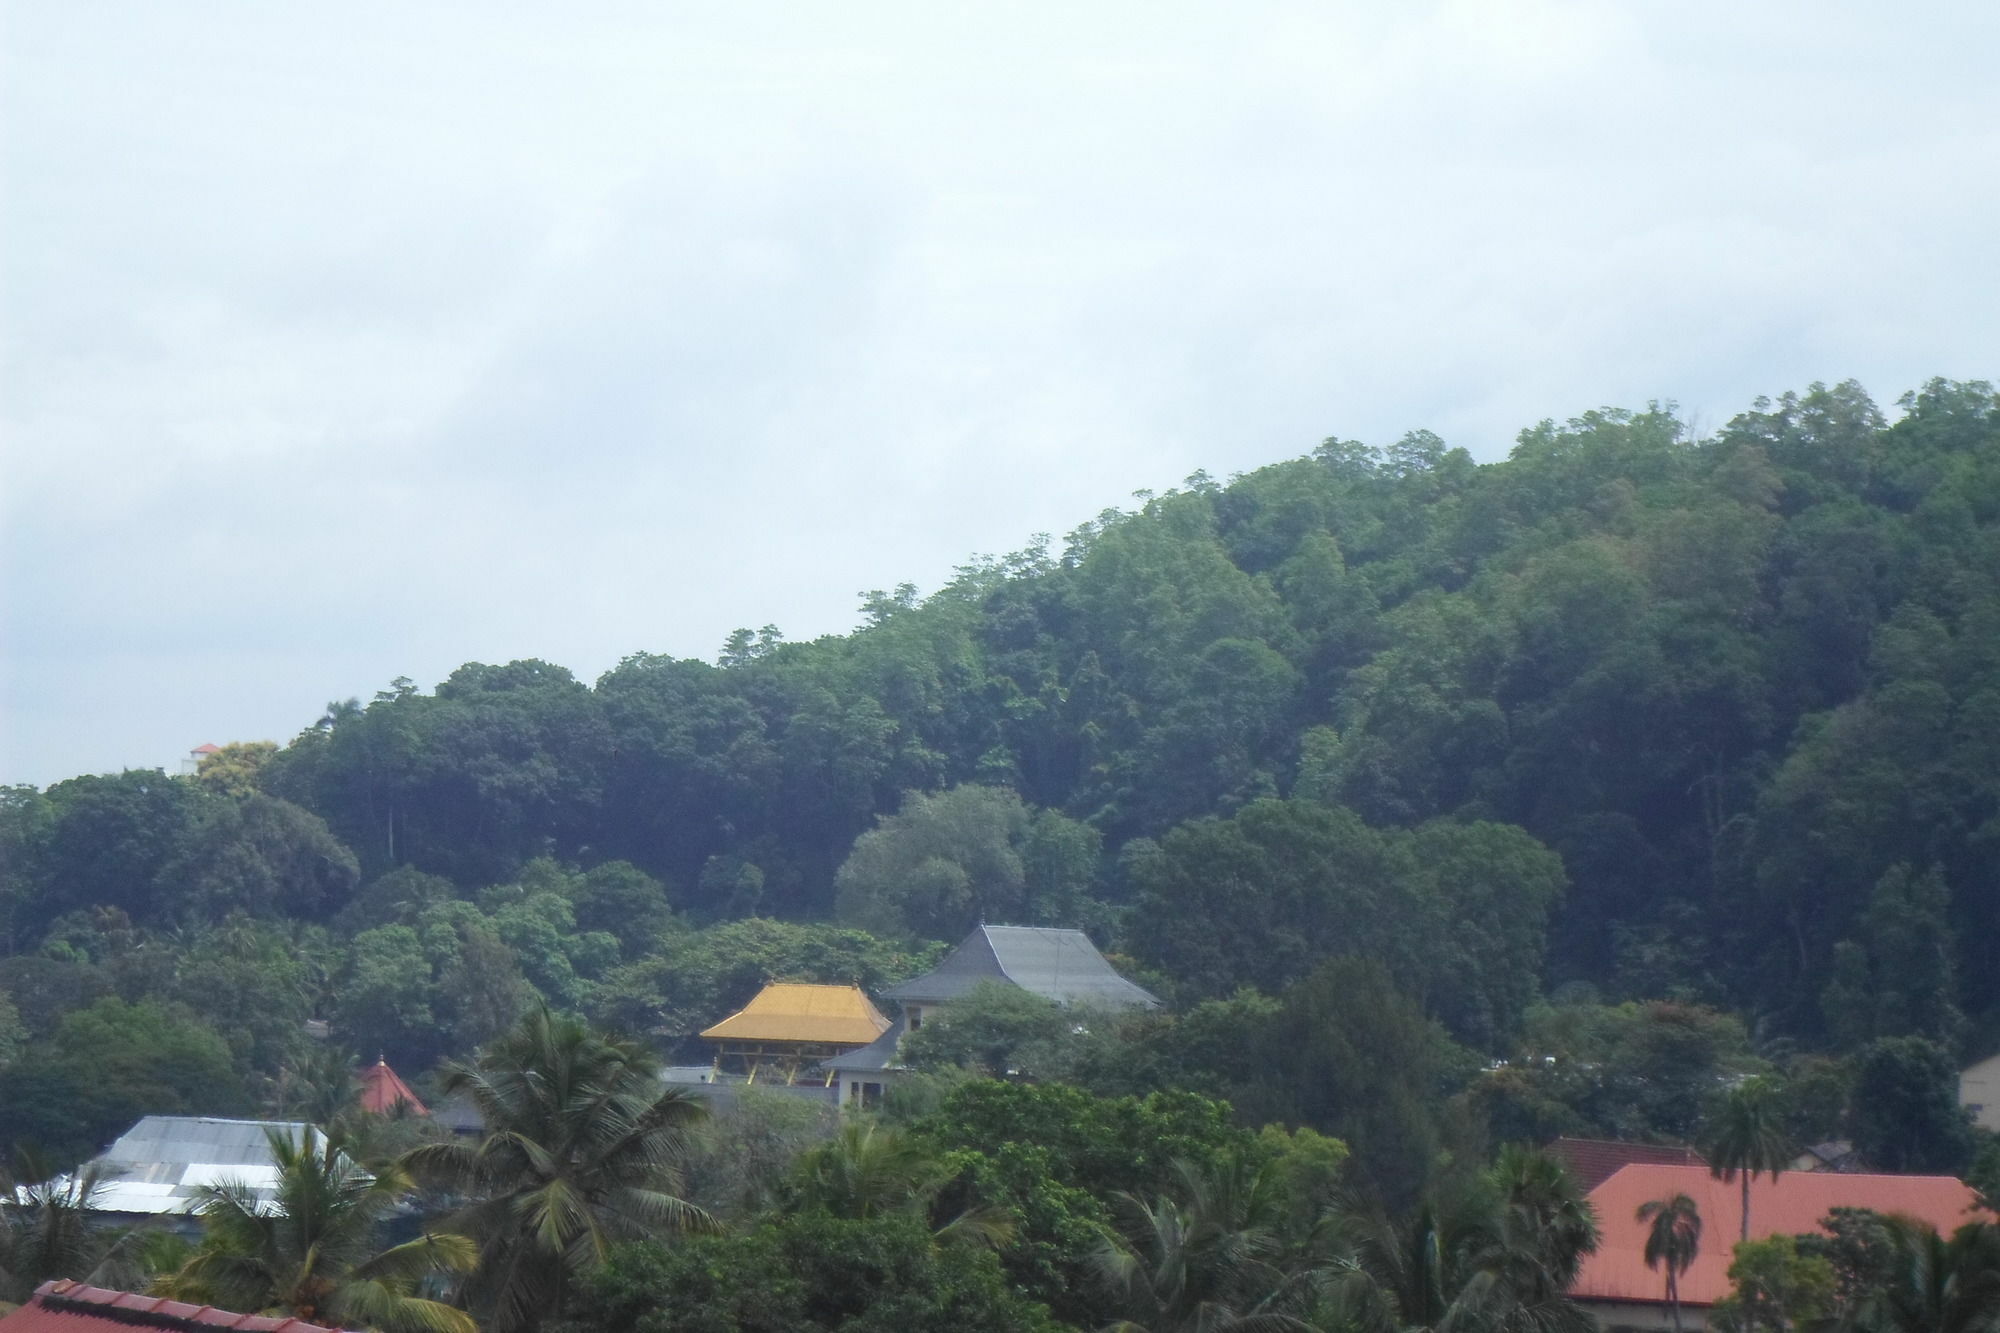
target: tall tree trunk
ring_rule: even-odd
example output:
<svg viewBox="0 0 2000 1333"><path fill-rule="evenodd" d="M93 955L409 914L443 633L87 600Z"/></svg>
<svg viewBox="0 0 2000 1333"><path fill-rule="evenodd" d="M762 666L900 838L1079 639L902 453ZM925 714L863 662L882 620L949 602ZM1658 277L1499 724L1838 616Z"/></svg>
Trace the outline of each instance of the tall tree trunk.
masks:
<svg viewBox="0 0 2000 1333"><path fill-rule="evenodd" d="M1750 1201L1751 1183L1753 1172L1745 1169L1742 1176L1741 1191L1741 1227L1740 1240L1747 1242L1750 1238Z"/></svg>
<svg viewBox="0 0 2000 1333"><path fill-rule="evenodd" d="M1670 1256L1668 1263L1667 1292L1670 1306L1671 1320L1674 1333L1682 1333L1682 1329L1678 1297L1677 1274L1673 1260Z"/></svg>

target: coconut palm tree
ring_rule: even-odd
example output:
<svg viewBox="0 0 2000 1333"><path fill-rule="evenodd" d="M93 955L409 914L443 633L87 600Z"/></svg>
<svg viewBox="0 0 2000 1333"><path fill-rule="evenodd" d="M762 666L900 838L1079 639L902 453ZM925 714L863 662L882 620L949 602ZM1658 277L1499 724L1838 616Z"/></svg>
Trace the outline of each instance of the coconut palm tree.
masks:
<svg viewBox="0 0 2000 1333"><path fill-rule="evenodd" d="M415 1176L471 1201L452 1221L479 1245L479 1266L466 1285L467 1300L490 1333L529 1331L563 1308L574 1275L600 1264L614 1242L668 1229L712 1227L710 1216L682 1197L682 1172L691 1128L708 1114L700 1101L659 1084L656 1060L640 1045L594 1031L581 1021L542 1009L532 1010L471 1063L450 1063L441 1082L444 1094L467 1096L483 1118L486 1132L478 1143L432 1143L413 1148L401 1161Z"/></svg>
<svg viewBox="0 0 2000 1333"><path fill-rule="evenodd" d="M1766 1172L1774 1182L1795 1154L1782 1124L1777 1087L1767 1079L1749 1079L1727 1093L1710 1123L1704 1151L1716 1179L1741 1182L1741 1241L1750 1239L1750 1191L1753 1178Z"/></svg>
<svg viewBox="0 0 2000 1333"><path fill-rule="evenodd" d="M296 1141L286 1130L272 1130L268 1136L277 1178L276 1198L268 1202L242 1183L225 1181L201 1190L195 1210L201 1221L204 1239L192 1259L154 1283L155 1294L238 1309L278 1311L308 1322L338 1321L341 1327L375 1329L388 1333L475 1333L474 1321L463 1311L416 1294L428 1280L471 1270L477 1249L464 1235L432 1233L379 1252L374 1249L381 1224L412 1184L396 1170L372 1175L359 1168L337 1138L308 1127Z"/></svg>
<svg viewBox="0 0 2000 1333"><path fill-rule="evenodd" d="M1852 1327L1865 1333L1992 1333L2000 1328L2000 1227L1987 1223L1968 1223L1947 1240L1924 1222L1902 1215L1882 1219L1891 1254L1888 1283L1862 1297L1852 1318Z"/></svg>
<svg viewBox="0 0 2000 1333"><path fill-rule="evenodd" d="M831 1140L801 1154L791 1173L791 1201L800 1208L819 1210L847 1220L866 1220L898 1212L925 1217L939 1240L967 1240L997 1245L1012 1238L1012 1222L1003 1209L976 1206L954 1214L939 1215L939 1195L954 1176L951 1166L919 1140L871 1121L849 1120Z"/></svg>
<svg viewBox="0 0 2000 1333"><path fill-rule="evenodd" d="M1283 1204L1276 1175L1269 1167L1254 1170L1239 1161L1226 1162L1207 1173L1179 1160L1173 1164L1174 1194L1147 1201L1125 1193L1117 1197L1128 1219L1118 1236L1108 1239L1096 1258L1101 1281L1122 1317L1108 1327L1124 1333L1308 1333L1313 1326L1293 1311L1311 1295L1303 1272L1290 1272L1283 1264L1278 1230Z"/></svg>
<svg viewBox="0 0 2000 1333"><path fill-rule="evenodd" d="M50 1278L81 1278L99 1261L109 1238L92 1220L93 1201L103 1182L96 1168L86 1167L72 1175L56 1175L32 1152L18 1149L10 1170L0 1170L0 1300L25 1301L39 1283Z"/></svg>
<svg viewBox="0 0 2000 1333"><path fill-rule="evenodd" d="M1645 1202L1637 1209L1636 1220L1650 1224L1642 1256L1650 1269L1658 1270L1664 1263L1666 1269L1666 1293L1675 1333L1681 1330L1678 1278L1689 1269L1699 1252L1703 1223L1695 1201L1683 1192L1666 1199Z"/></svg>

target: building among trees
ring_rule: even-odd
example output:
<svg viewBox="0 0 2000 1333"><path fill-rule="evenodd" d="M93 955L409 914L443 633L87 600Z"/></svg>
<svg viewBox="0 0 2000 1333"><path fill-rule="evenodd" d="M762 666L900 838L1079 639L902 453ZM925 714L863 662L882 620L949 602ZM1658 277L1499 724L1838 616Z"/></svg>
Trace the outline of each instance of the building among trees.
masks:
<svg viewBox="0 0 2000 1333"><path fill-rule="evenodd" d="M364 1069L358 1077L357 1105L365 1112L380 1115L404 1114L427 1117L430 1113L425 1105L381 1056L376 1063Z"/></svg>
<svg viewBox="0 0 2000 1333"><path fill-rule="evenodd" d="M921 1028L927 1016L951 1001L964 998L983 984L1012 985L1066 1008L1083 1007L1106 1009L1158 1008L1161 1002L1154 995L1117 973L1082 931L1055 928L979 925L929 973L887 988L882 996L899 1004L899 1016L876 1040L857 1050L825 1061L829 1082L844 1081L843 1103L872 1104L898 1069L898 1049L905 1033Z"/></svg>
<svg viewBox="0 0 2000 1333"><path fill-rule="evenodd" d="M52 1280L41 1284L26 1303L0 1319L3 1333L131 1333L135 1329L173 1330L177 1333L198 1333L202 1330L244 1330L255 1333L334 1333L325 1327L294 1318L230 1313L210 1306L90 1286L72 1280Z"/></svg>
<svg viewBox="0 0 2000 1333"><path fill-rule="evenodd" d="M761 1081L795 1085L802 1077L831 1086L835 1075L821 1063L869 1045L891 1028L891 1023L858 987L775 982L766 985L744 1008L700 1033L701 1037L716 1044L714 1068L717 1075L737 1073L753 1084Z"/></svg>
<svg viewBox="0 0 2000 1333"><path fill-rule="evenodd" d="M1705 1165L1626 1165L1588 1192L1602 1237L1595 1252L1585 1257L1568 1294L1608 1327L1667 1329L1672 1325L1662 1272L1644 1261L1649 1226L1637 1216L1643 1204L1684 1194L1695 1201L1702 1223L1700 1247L1686 1270L1678 1275L1678 1300L1688 1328L1707 1328L1709 1310L1732 1291L1729 1270L1743 1217L1740 1186L1717 1179ZM1857 1208L1915 1218L1947 1236L1968 1222L1993 1218L1977 1207L1974 1189L1950 1176L1789 1173L1752 1181L1750 1240L1823 1231L1822 1220L1835 1208Z"/></svg>

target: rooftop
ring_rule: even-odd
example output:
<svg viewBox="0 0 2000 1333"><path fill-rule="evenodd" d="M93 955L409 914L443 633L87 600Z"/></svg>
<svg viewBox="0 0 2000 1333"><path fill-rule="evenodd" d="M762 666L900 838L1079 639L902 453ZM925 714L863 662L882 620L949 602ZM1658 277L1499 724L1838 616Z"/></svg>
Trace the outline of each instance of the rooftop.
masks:
<svg viewBox="0 0 2000 1333"><path fill-rule="evenodd" d="M298 1139L314 1127L304 1123L194 1117L146 1116L112 1144L94 1163L101 1169L104 1184L92 1200L95 1207L111 1213L180 1214L196 1202L201 1188L233 1181L265 1194L275 1191L277 1173L266 1134L276 1132Z"/></svg>
<svg viewBox="0 0 2000 1333"><path fill-rule="evenodd" d="M743 1009L700 1033L703 1038L720 1041L791 1042L862 1046L874 1041L891 1023L857 987L774 982L766 985Z"/></svg>
<svg viewBox="0 0 2000 1333"><path fill-rule="evenodd" d="M1712 1305L1731 1291L1727 1271L1741 1226L1741 1183L1717 1180L1706 1167L1636 1164L1622 1167L1588 1194L1602 1234L1598 1251L1585 1259L1569 1294L1582 1300L1664 1304L1664 1271L1647 1268L1643 1256L1648 1226L1635 1218L1640 1205L1684 1193L1695 1200L1703 1225L1700 1253L1678 1284L1683 1305ZM1947 1235L1968 1221L1992 1219L1975 1208L1975 1192L1963 1182L1950 1177L1785 1172L1775 1181L1763 1175L1751 1184L1751 1238L1812 1233L1834 1207L1855 1207L1914 1216Z"/></svg>
<svg viewBox="0 0 2000 1333"><path fill-rule="evenodd" d="M1626 1165L1643 1164L1707 1167L1707 1161L1693 1148L1679 1145L1656 1145L1564 1136L1547 1144L1547 1152L1561 1161L1579 1190L1587 1194Z"/></svg>
<svg viewBox="0 0 2000 1333"><path fill-rule="evenodd" d="M208 1330L243 1330L247 1333L333 1333L324 1327L288 1317L238 1314L203 1306L89 1286L68 1280L44 1282L26 1303L0 1320L3 1333L129 1333L134 1327L176 1330L186 1333L204 1333Z"/></svg>
<svg viewBox="0 0 2000 1333"><path fill-rule="evenodd" d="M1112 1008L1158 1008L1160 1000L1117 973L1082 931L1052 928L980 925L930 973L886 989L883 997L900 1001L943 1002L963 996L985 981L1007 982L1061 1004L1094 1004Z"/></svg>
<svg viewBox="0 0 2000 1333"><path fill-rule="evenodd" d="M359 1076L360 1086L357 1099L361 1110L374 1114L389 1115L395 1114L399 1106L406 1107L410 1114L427 1117L429 1110L383 1058L378 1057L377 1063L364 1069Z"/></svg>

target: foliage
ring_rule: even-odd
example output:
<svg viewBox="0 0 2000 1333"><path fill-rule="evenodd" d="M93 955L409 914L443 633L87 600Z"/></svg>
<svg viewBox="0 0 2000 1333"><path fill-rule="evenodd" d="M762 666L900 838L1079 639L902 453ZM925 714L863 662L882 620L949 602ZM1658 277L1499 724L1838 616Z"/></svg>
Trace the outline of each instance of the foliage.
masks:
<svg viewBox="0 0 2000 1333"><path fill-rule="evenodd" d="M364 1172L348 1154L343 1140L308 1129L297 1141L279 1131L268 1132L277 1181L273 1205L265 1207L252 1187L228 1181L202 1188L196 1207L204 1235L199 1249L184 1265L155 1284L155 1292L181 1300L239 1310L274 1310L309 1323L325 1320L392 1333L475 1333L475 1324L464 1312L417 1294L430 1277L468 1272L478 1256L472 1241L455 1234L427 1234L384 1250L375 1250L381 1226L412 1182L399 1171Z"/></svg>
<svg viewBox="0 0 2000 1333"><path fill-rule="evenodd" d="M1862 1158L1881 1171L1958 1174L1971 1163L1973 1143L1969 1114L1958 1104L1956 1063L1944 1049L1918 1036L1880 1039L1858 1053L1851 1114L1852 1138Z"/></svg>
<svg viewBox="0 0 2000 1333"><path fill-rule="evenodd" d="M937 1246L921 1221L900 1214L855 1220L808 1212L770 1220L744 1232L691 1238L674 1246L637 1244L620 1247L586 1283L571 1320L559 1326L566 1333L812 1333L956 1333L969 1329L1027 1333L1052 1328L1043 1310L1009 1291L991 1254L977 1247Z"/></svg>
<svg viewBox="0 0 2000 1333"><path fill-rule="evenodd" d="M452 1224L478 1242L479 1264L466 1283L467 1301L487 1330L533 1329L547 1313L561 1311L573 1277L602 1263L612 1244L657 1230L706 1227L709 1217L682 1197L680 1171L690 1130L707 1114L699 1103L658 1085L656 1061L636 1044L594 1032L581 1022L536 1008L471 1063L453 1062L440 1081L444 1094L465 1096L484 1118L485 1134L476 1145L455 1142L420 1145L403 1159L413 1175L471 1199Z"/></svg>
<svg viewBox="0 0 2000 1333"><path fill-rule="evenodd" d="M0 1073L0 1141L34 1144L54 1162L71 1163L96 1151L144 1114L242 1114L250 1105L224 1039L182 1007L148 1001L131 1004L110 996L63 1017L50 1038L31 1044L16 1063Z"/></svg>
<svg viewBox="0 0 2000 1333"><path fill-rule="evenodd" d="M1679 1280L1698 1257L1704 1224L1694 1199L1687 1194L1678 1193L1668 1198L1641 1203L1635 1219L1649 1225L1642 1256L1649 1269L1665 1269L1666 1298L1670 1306L1675 1330L1680 1329Z"/></svg>
<svg viewBox="0 0 2000 1333"><path fill-rule="evenodd" d="M1797 1150L1785 1132L1777 1086L1766 1079L1750 1079L1724 1092L1705 1133L1704 1150L1715 1178L1741 1182L1741 1241L1749 1240L1751 1183L1762 1172L1774 1180L1790 1163Z"/></svg>
<svg viewBox="0 0 2000 1333"><path fill-rule="evenodd" d="M1775 1235L1762 1239L1737 1243L1728 1273L1733 1291L1713 1308L1715 1325L1729 1333L1789 1333L1792 1329L1816 1327L1834 1311L1836 1288L1833 1266L1826 1258L1801 1252L1793 1236Z"/></svg>

